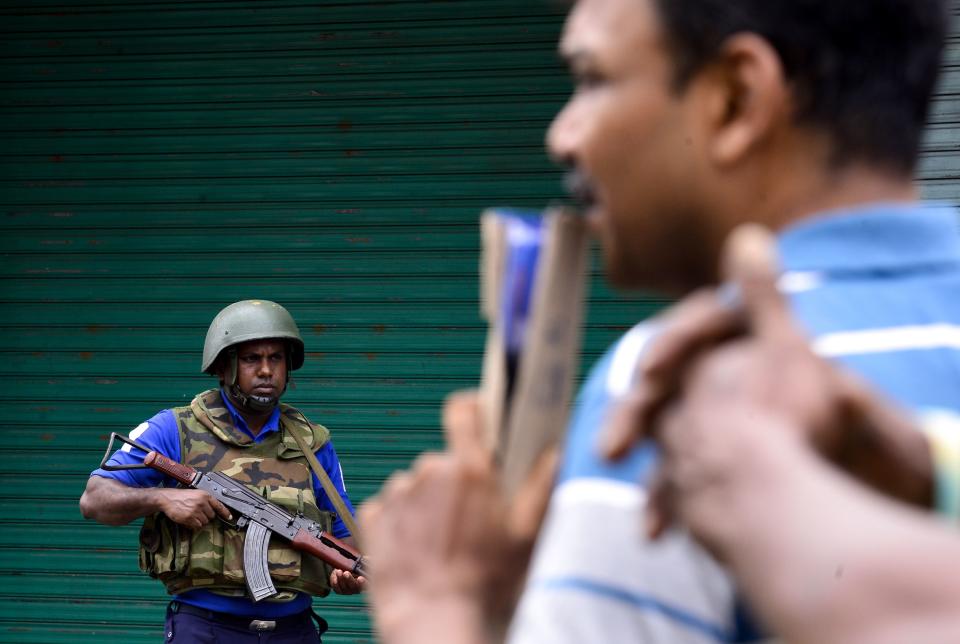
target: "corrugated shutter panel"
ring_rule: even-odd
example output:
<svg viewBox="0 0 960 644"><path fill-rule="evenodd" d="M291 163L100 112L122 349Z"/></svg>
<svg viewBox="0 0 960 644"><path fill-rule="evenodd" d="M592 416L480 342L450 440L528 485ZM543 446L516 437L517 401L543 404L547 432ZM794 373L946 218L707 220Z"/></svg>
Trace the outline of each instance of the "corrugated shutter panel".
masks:
<svg viewBox="0 0 960 644"><path fill-rule="evenodd" d="M960 7L952 5L952 22L943 69L931 110L930 123L923 148L919 174L921 189L925 198L960 203Z"/></svg>
<svg viewBox="0 0 960 644"><path fill-rule="evenodd" d="M543 155L542 134L570 87L554 53L564 8L558 4L493 0L450 2L241 2L35 1L0 9L2 239L0 333L12 383L0 389L0 578L0 640L20 642L159 641L165 597L162 588L136 569L137 527L109 528L82 521L76 502L111 430L125 432L162 408L187 401L211 382L197 373L204 329L219 308L235 299L270 298L286 304L304 331L309 357L287 399L332 429L353 499L359 502L423 449L439 446L438 407L447 392L477 383L484 330L477 313L477 216L489 205L541 206L559 194L558 175ZM598 286L593 302L587 350L592 356L656 302L623 303ZM333 627L327 642L367 641L370 629L361 598L332 598L316 602Z"/></svg>

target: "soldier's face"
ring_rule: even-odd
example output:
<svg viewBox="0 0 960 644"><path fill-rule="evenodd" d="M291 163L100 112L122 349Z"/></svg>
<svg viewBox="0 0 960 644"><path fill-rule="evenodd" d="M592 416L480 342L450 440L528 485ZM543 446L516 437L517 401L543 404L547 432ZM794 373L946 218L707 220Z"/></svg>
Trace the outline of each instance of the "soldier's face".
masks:
<svg viewBox="0 0 960 644"><path fill-rule="evenodd" d="M578 175L576 196L583 202L592 229L602 244L607 277L614 285L654 288L670 293L682 292L698 279L689 276L700 255L696 249L702 216L697 193L698 141L696 123L697 99L673 86L673 63L653 0L579 0L568 18L559 51L568 62L577 88L552 124L547 137L548 150L558 162L569 165Z"/></svg>
<svg viewBox="0 0 960 644"><path fill-rule="evenodd" d="M252 341L240 344L237 349L237 385L244 394L261 399L279 400L287 384L287 354L285 342L278 340L267 339Z"/></svg>

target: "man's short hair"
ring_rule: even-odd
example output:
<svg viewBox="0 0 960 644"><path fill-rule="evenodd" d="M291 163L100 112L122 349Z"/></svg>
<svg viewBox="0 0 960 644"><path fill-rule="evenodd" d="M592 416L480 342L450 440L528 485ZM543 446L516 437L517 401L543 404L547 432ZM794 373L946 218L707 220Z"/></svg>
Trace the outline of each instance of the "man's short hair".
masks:
<svg viewBox="0 0 960 644"><path fill-rule="evenodd" d="M768 41L777 50L796 99L796 124L813 126L833 137L833 162L839 166L852 161L862 161L908 174L913 172L941 58L948 22L946 0L663 0L655 0L675 62L675 81L678 91L703 67L710 62L728 37L739 32L755 33Z"/></svg>

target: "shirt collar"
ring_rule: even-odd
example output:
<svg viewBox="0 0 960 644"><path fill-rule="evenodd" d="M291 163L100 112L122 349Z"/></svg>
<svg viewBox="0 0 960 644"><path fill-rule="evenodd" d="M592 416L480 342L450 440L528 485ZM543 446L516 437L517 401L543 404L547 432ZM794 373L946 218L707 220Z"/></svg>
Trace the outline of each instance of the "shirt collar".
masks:
<svg viewBox="0 0 960 644"><path fill-rule="evenodd" d="M262 428L259 434L255 436L248 426L245 420L236 409L225 390L221 388L220 392L225 405L229 412L235 426L253 438L255 442L259 442L267 435L272 432L279 430L280 407L277 405Z"/></svg>
<svg viewBox="0 0 960 644"><path fill-rule="evenodd" d="M878 203L850 209L821 213L788 227L778 238L784 271L863 273L867 272L913 270L960 264L960 218L953 207L945 204L917 203Z"/></svg>

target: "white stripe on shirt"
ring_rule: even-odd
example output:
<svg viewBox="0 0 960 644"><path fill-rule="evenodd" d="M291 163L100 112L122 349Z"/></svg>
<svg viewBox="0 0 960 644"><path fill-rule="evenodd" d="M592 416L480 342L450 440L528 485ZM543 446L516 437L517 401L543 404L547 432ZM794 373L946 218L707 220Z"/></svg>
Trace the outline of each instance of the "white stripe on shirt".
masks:
<svg viewBox="0 0 960 644"><path fill-rule="evenodd" d="M910 350L947 349L960 349L960 326L949 324L930 324L928 325L905 326L830 333L819 336L813 342L814 351L822 356L831 357Z"/></svg>

